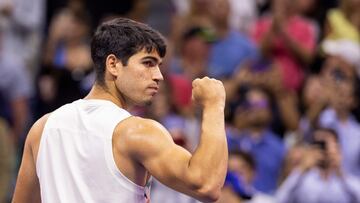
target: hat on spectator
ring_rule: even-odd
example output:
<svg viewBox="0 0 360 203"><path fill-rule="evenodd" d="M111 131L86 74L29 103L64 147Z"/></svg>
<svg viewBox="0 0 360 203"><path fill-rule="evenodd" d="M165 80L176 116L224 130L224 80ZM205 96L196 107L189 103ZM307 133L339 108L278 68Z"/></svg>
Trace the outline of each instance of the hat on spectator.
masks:
<svg viewBox="0 0 360 203"><path fill-rule="evenodd" d="M336 56L340 57L348 63L354 66L359 77L360 77L360 45L349 40L326 40L322 45L322 49L324 53L329 55Z"/></svg>
<svg viewBox="0 0 360 203"><path fill-rule="evenodd" d="M216 36L213 30L211 30L211 29L198 26L194 26L196 27L192 27L185 31L185 32L182 37L184 41L194 37L199 37L206 42L211 43L215 41L216 40Z"/></svg>

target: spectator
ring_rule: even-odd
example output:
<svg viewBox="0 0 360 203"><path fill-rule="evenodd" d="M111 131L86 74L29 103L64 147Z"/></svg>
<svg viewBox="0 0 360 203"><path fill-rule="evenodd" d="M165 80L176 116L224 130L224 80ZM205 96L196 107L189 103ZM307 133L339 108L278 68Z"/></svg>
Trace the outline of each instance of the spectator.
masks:
<svg viewBox="0 0 360 203"><path fill-rule="evenodd" d="M2 58L6 58L8 63L16 60L18 65L23 69L23 74L29 77L30 81L34 81L35 74L38 70L40 49L42 37L42 33L44 24L45 6L45 0L0 0L0 54Z"/></svg>
<svg viewBox="0 0 360 203"><path fill-rule="evenodd" d="M250 87L244 94L238 102L233 111L234 115L234 124L237 129L233 131L228 130L228 145L230 150L239 149L249 153L254 157L256 166L256 174L253 183L254 188L259 191L269 194L272 194L277 189L277 181L279 177L282 163L285 153L285 148L283 143L279 136L272 132L269 128L271 122L271 118L273 114L271 110L271 103L270 98L264 90L258 87Z"/></svg>
<svg viewBox="0 0 360 203"><path fill-rule="evenodd" d="M253 158L250 154L240 151L236 150L230 152L229 156L228 169L228 173L225 182L225 184L222 190L222 195L217 203L237 203L241 202L248 203L274 203L274 199L270 196L257 191L252 187L252 182L256 173L256 166Z"/></svg>
<svg viewBox="0 0 360 203"><path fill-rule="evenodd" d="M299 131L305 141L310 141L311 136L314 129L318 127L318 120L321 113L328 105L332 93L330 88L327 85L326 87L324 79L321 75L309 75L305 81L301 97L302 101L303 114L300 121L299 127Z"/></svg>
<svg viewBox="0 0 360 203"><path fill-rule="evenodd" d="M192 0L185 3L185 0L175 0L174 4L177 9L172 19L172 23L169 43L173 43L175 48L180 47L179 43L182 35L183 37L184 32L188 30L192 27L199 27L212 28L212 23L209 17L210 6L212 0ZM180 3L176 2L178 1L183 1ZM175 50L176 52L179 50Z"/></svg>
<svg viewBox="0 0 360 203"><path fill-rule="evenodd" d="M349 82L354 82L356 77L355 68L360 62L360 47L351 41L343 40L328 40L323 45L323 50L326 55L319 75L315 74L308 77L304 85L302 98L304 107L304 114L301 120L300 130L308 140L312 130L318 126L318 120L321 112L330 105L331 99L337 97L336 93L340 91L338 84L348 81Z"/></svg>
<svg viewBox="0 0 360 203"><path fill-rule="evenodd" d="M232 29L229 25L230 15L230 5L229 0L211 0L211 9L210 16L215 29L217 40L213 45L210 55L209 67L208 72L210 76L221 79L228 78L232 75L237 67L248 60L256 58L257 54L257 51L254 44L253 44L248 36L237 31Z"/></svg>
<svg viewBox="0 0 360 203"><path fill-rule="evenodd" d="M273 14L262 17L256 24L253 32L253 36L264 56L270 59L279 66L281 72L283 85L287 90L298 91L300 88L304 79L304 72L306 67L312 60L312 55L314 54L316 39L316 32L313 24L302 16L298 7L301 0L289 1L291 0L274 0L272 6Z"/></svg>
<svg viewBox="0 0 360 203"><path fill-rule="evenodd" d="M356 102L355 95L355 88L353 83L344 81L338 84L332 97L330 103L329 107L321 113L319 118L320 126L334 129L338 133L339 137L339 142L341 149L343 159L342 160L343 165L346 172L356 176L360 177L360 167L359 163L360 157L360 124L356 120L351 113L351 111L355 106Z"/></svg>
<svg viewBox="0 0 360 203"><path fill-rule="evenodd" d="M22 148L22 143L25 139L24 138L24 134L26 130L27 125L30 120L29 100L31 96L31 84L28 77L24 73L23 65L22 67L17 61L12 61L8 58L4 58L0 54L0 74L2 78L0 81L0 101L1 105L0 112L1 117L5 118L10 125L11 128L14 133L13 140L16 146L17 147Z"/></svg>
<svg viewBox="0 0 360 203"><path fill-rule="evenodd" d="M90 88L88 84L92 84L93 77L92 70L92 62L90 54L90 43L89 34L90 32L89 17L82 7L74 7L72 3L70 6L61 10L51 23L49 35L48 39L46 43L44 58L44 66L39 74L38 85L38 98L36 108L38 115L51 111L60 106L77 98L81 98Z"/></svg>
<svg viewBox="0 0 360 203"><path fill-rule="evenodd" d="M274 110L273 121L271 127L277 134L284 135L289 134L297 130L300 116L297 107L297 96L294 92L290 91L283 87L281 79L282 77L279 68L276 64L272 64L269 60L262 58L257 60L248 62L241 66L239 70L228 80L224 81L225 86L227 91L227 98L229 102L237 97L237 89L242 86L247 85L253 85L262 87L266 89L273 96L274 100Z"/></svg>
<svg viewBox="0 0 360 203"><path fill-rule="evenodd" d="M171 62L170 69L171 73L182 74L191 81L196 78L200 77L204 77L207 73L207 69L209 61L209 53L210 45L209 43L215 40L213 35L211 31L205 28L199 27L193 27L184 33L182 40L180 51L180 57L178 58L174 57Z"/></svg>
<svg viewBox="0 0 360 203"><path fill-rule="evenodd" d="M286 179L280 187L277 193L277 202L280 203L299 202L314 203L320 202L335 203L347 203L360 202L360 181L342 170L341 163L341 158L340 147L336 132L328 129L317 129L314 133L314 140L313 145L307 148L302 156L300 164L293 169L291 173Z"/></svg>

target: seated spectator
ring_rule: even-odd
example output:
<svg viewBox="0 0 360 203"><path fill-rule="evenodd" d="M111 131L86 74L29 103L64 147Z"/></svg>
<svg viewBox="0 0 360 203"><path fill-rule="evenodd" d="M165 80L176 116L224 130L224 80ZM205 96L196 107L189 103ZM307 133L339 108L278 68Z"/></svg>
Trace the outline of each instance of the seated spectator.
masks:
<svg viewBox="0 0 360 203"><path fill-rule="evenodd" d="M287 177L278 190L276 196L278 203L300 202L313 203L323 202L330 203L349 203L360 202L360 183L359 179L353 177L344 171L341 166L341 155L339 141L335 131L328 129L318 129L314 131L312 145L305 149L302 154L300 163L293 169L288 177Z"/></svg>
<svg viewBox="0 0 360 203"><path fill-rule="evenodd" d="M243 63L249 60L253 59L257 57L257 51L255 46L247 35L243 34L236 30L233 30L229 25L230 5L229 0L212 0L210 16L214 27L217 39L213 45L210 53L209 66L208 72L210 76L220 79L228 78L231 77L235 70Z"/></svg>
<svg viewBox="0 0 360 203"><path fill-rule="evenodd" d="M230 151L228 165L228 171L223 189L219 201L216 203L237 203L241 202L248 203L275 203L272 197L268 195L262 193L253 188L252 182L256 173L256 166L253 157L249 154L241 151L235 150L234 151Z"/></svg>
<svg viewBox="0 0 360 203"><path fill-rule="evenodd" d="M233 111L234 115L233 118L236 129L232 131L230 128L227 132L228 146L230 150L241 150L249 153L254 157L256 166L256 174L253 183L254 188L259 191L269 194L275 192L277 185L277 181L280 173L282 162L285 152L285 147L279 135L277 135L269 129L273 113L271 110L271 101L269 95L262 89L258 87L250 87L240 98L237 105L235 105Z"/></svg>
<svg viewBox="0 0 360 203"><path fill-rule="evenodd" d="M306 67L311 61L315 50L316 40L316 30L312 22L302 17L300 9L298 6L301 1L299 0L292 1L288 0L274 0L272 4L272 15L266 15L259 19L254 28L253 33L253 37L257 43L263 55L271 60L279 66L282 76L283 86L289 90L298 91L300 88L304 79L304 72Z"/></svg>

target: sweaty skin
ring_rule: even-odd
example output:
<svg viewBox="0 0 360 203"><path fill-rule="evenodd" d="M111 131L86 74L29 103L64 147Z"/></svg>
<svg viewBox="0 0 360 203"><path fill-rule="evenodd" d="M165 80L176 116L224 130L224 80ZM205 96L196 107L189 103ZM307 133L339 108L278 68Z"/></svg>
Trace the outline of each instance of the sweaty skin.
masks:
<svg viewBox="0 0 360 203"><path fill-rule="evenodd" d="M193 197L201 201L212 202L218 199L223 185L227 169L228 152L225 134L224 120L225 92L223 85L220 81L206 77L201 79L195 79L192 84L193 88L192 92L194 101L202 108L201 136L199 145L192 155L185 149L175 144L167 130L159 123L153 120L132 116L119 123L113 132L113 153L115 162L120 171L130 180L139 185L144 186L150 174L169 187ZM105 82L103 86L95 83L92 89L85 99L102 99L111 101L120 107L126 109L133 104L149 104L158 90L159 84L163 79L160 69L161 59L156 51L149 53L143 50L129 58L128 64L124 65L112 53L106 59ZM46 114L34 124L28 134L14 196L13 203L22 203L41 202L39 181L36 172L36 160L42 132L48 117Z"/></svg>

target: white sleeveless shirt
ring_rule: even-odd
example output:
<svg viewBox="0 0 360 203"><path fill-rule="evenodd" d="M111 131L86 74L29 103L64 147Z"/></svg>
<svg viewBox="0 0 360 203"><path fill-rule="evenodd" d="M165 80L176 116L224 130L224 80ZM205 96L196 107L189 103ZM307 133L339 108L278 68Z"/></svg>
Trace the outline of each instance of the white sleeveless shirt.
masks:
<svg viewBox="0 0 360 203"><path fill-rule="evenodd" d="M49 116L44 128L41 139L37 158L36 169L40 183L41 193L41 199L43 203L142 203L146 202L149 195L149 184L145 187L138 186L125 177L118 169L113 158L112 147L112 136L115 128L119 122L131 116L128 112L120 108L110 101L93 99L91 100L79 100L61 107L55 111Z"/></svg>

